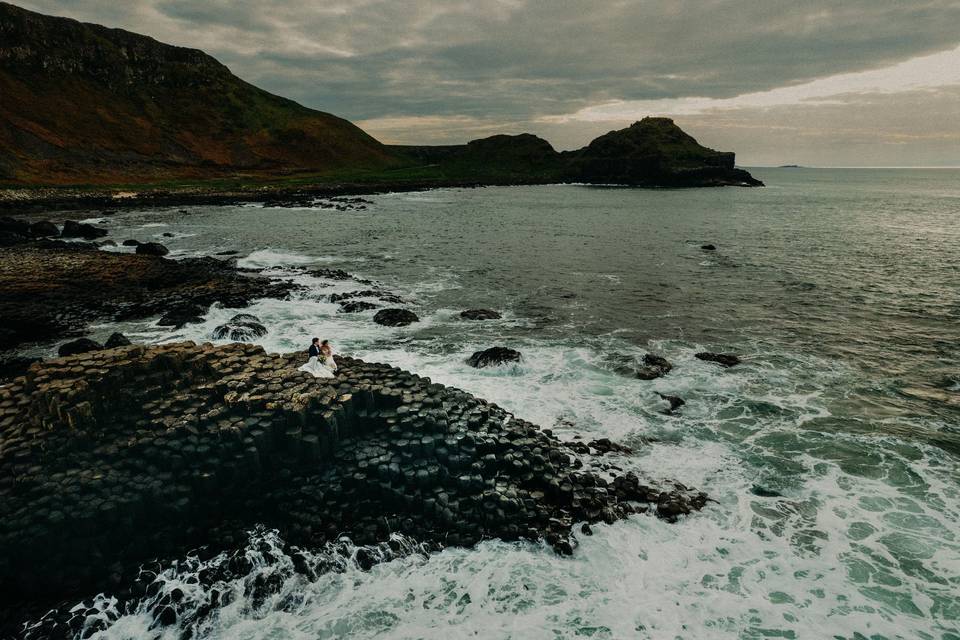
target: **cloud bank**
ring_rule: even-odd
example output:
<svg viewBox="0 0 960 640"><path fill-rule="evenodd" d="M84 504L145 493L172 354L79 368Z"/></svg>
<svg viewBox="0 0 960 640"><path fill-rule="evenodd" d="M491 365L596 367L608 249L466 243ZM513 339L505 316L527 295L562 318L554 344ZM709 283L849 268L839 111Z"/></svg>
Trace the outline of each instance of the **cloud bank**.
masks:
<svg viewBox="0 0 960 640"><path fill-rule="evenodd" d="M960 4L954 0L846 0L842 4L820 0L658 0L654 1L486 0L437 2L420 0L263 0L259 1L195 0L25 0L22 7L133 30L173 44L205 49L248 81L311 106L353 119L386 142L455 143L496 132L533 131L562 148L581 146L592 136L648 114L671 115L705 143L738 151L740 163L879 164L960 164L957 147L960 124L946 115L960 112L960 79Z"/></svg>

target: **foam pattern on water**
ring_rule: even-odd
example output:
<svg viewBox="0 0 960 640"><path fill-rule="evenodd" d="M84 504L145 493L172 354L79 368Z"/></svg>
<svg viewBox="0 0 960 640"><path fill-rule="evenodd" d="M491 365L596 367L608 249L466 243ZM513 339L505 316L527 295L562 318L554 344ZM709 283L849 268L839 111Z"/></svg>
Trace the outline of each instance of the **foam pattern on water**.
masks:
<svg viewBox="0 0 960 640"><path fill-rule="evenodd" d="M389 283L421 316L421 322L401 329L376 326L371 312L343 315L325 296L366 287L304 275L297 266L335 265L362 275L366 264L358 259L260 248L239 262L306 285L307 291L288 300L262 300L245 310L258 316L270 330L262 343L270 351L303 350L312 335L331 339L338 351L399 366L488 399L567 438L609 437L635 446L636 456L611 458L616 465L655 477L669 477L706 490L718 503L673 526L645 516L594 529L571 558L561 558L539 545L487 541L472 549L450 549L428 556L415 554L393 559L365 572L351 565L310 579L284 573L282 557L268 569L283 574L283 587L269 606L256 606L239 586L264 568L238 578L236 598L192 629L195 638L807 638L812 637L960 640L960 463L936 439L953 427L942 418L891 413L889 419L863 418L856 406L864 400L845 391L866 384L844 361L749 338L724 346L745 356L745 364L727 370L693 357L709 345L674 337L638 346L619 329L600 335L579 335L573 325L541 331L524 299L505 299L503 320L475 323L460 321L457 309L433 305L434 295L467 286L455 270L437 267L423 270L419 280ZM151 341L182 339L209 340L212 330L237 311L213 307L205 322L173 332L147 322L122 325L134 338ZM644 381L617 376L606 364L609 354L640 356L647 351L666 356L675 367L661 380ZM473 351L499 344L519 349L525 358L516 365L477 370L463 362ZM148 616L142 612L124 615L99 638L150 637ZM451 193L381 195L377 202L442 203ZM163 579L187 592L194 567L188 563ZM678 412L668 415L658 393L682 396L688 403ZM602 273L598 279L617 287L618 280ZM465 299L489 292L463 291ZM179 627L162 637L179 637Z"/></svg>

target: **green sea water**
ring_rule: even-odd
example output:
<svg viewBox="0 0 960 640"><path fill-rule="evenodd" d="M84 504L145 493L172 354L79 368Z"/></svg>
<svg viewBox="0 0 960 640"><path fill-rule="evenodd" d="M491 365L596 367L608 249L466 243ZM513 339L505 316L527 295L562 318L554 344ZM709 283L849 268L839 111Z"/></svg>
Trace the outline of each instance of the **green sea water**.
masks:
<svg viewBox="0 0 960 640"><path fill-rule="evenodd" d="M310 581L284 573L282 594L258 607L243 598L243 578L228 586L239 594L193 637L226 638L893 638L960 640L960 170L756 169L764 189L643 190L569 185L445 190L371 196L367 210L342 212L324 208L212 207L124 212L103 220L115 239L162 240L179 256L237 250L240 265L295 279L308 288L290 301L259 301L249 309L270 329L263 343L270 350L304 349L311 336L329 337L339 351L395 364L480 395L565 437L609 437L637 447L617 465L656 478L673 478L706 491L718 502L674 525L640 516L582 536L574 558L559 558L543 546L497 542L388 562L367 573L351 568ZM304 267L336 267L373 280L406 299L422 321L402 329L379 327L368 313L342 314L325 296L365 287L303 274ZM232 311L213 308L206 322L173 333L146 321L118 327L140 340L205 339ZM613 358L660 353L675 365L669 375L651 382L622 377L612 370ZM498 344L525 354L519 366L475 371L462 362L474 350ZM143 611L124 615L103 637L139 637L150 625ZM745 363L727 370L693 357L701 349L738 353ZM496 308L504 319L474 324L457 318L461 309ZM657 392L682 396L688 404L670 416ZM189 585L189 570L168 574L168 586ZM102 325L93 332L107 334L118 326Z"/></svg>

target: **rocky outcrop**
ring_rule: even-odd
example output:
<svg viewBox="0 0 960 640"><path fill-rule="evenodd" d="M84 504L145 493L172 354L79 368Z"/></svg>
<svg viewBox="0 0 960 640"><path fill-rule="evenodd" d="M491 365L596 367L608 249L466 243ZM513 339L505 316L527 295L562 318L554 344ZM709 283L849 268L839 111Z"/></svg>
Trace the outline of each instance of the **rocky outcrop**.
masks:
<svg viewBox="0 0 960 640"><path fill-rule="evenodd" d="M239 342L250 342L267 334L268 330L257 317L250 314L241 313L234 316L225 324L215 328L213 332L213 338L218 340L227 339Z"/></svg>
<svg viewBox="0 0 960 640"><path fill-rule="evenodd" d="M639 363L633 356L621 354L611 354L607 359L614 372L621 376L646 380L652 380L664 376L672 370L672 364L663 357L653 354L645 354Z"/></svg>
<svg viewBox="0 0 960 640"><path fill-rule="evenodd" d="M80 338L60 345L58 349L58 355L62 356L69 356L92 351L104 349L103 345L89 338Z"/></svg>
<svg viewBox="0 0 960 640"><path fill-rule="evenodd" d="M467 359L466 363L475 368L483 368L493 366L497 366L512 362L521 362L522 356L520 352L513 349L498 346L475 352Z"/></svg>
<svg viewBox="0 0 960 640"><path fill-rule="evenodd" d="M245 540L247 529L256 524L277 528L291 544L317 545L345 534L361 545L385 540L394 532L445 545L472 545L485 538L545 540L560 553L572 553L574 522L610 522L644 510L670 521L705 505L706 496L674 483L658 485L631 473L602 476L588 470L552 435L490 403L392 367L341 357L335 379L318 379L297 370L303 354L266 354L260 346L181 343L152 347L128 346L33 364L25 376L0 389L0 596L45 605L105 590L122 598L140 595L147 586L133 580L141 563L151 558L175 558L200 545L226 549ZM626 452L608 441L596 442L605 451Z"/></svg>
<svg viewBox="0 0 960 640"><path fill-rule="evenodd" d="M380 310L376 313L373 319L377 324L394 327L399 327L406 326L419 321L419 317L413 312L406 309L394 308Z"/></svg>
<svg viewBox="0 0 960 640"><path fill-rule="evenodd" d="M138 243L135 247L135 253L143 255L164 256L169 254L169 249L161 243L153 242L148 242L144 243Z"/></svg>
<svg viewBox="0 0 960 640"><path fill-rule="evenodd" d="M70 220L64 222L62 231L60 233L61 237L70 238L79 238L91 240L108 235L108 231L104 229L85 223L80 223Z"/></svg>
<svg viewBox="0 0 960 640"><path fill-rule="evenodd" d="M0 352L28 342L45 342L79 335L92 321L125 320L164 316L164 325L176 327L201 318L213 303L231 303L265 297L282 297L295 288L292 283L276 281L238 270L229 263L211 258L190 259L174 261L159 257L99 251L85 244L54 241L34 241L0 249Z"/></svg>
<svg viewBox="0 0 960 640"><path fill-rule="evenodd" d="M741 359L736 355L732 354L705 352L700 352L695 354L696 358L703 361L715 363L723 367L728 368L741 363Z"/></svg>
<svg viewBox="0 0 960 640"><path fill-rule="evenodd" d="M488 309L469 309L460 313L460 318L467 320L472 320L476 321L497 319L501 319L501 314L496 311Z"/></svg>

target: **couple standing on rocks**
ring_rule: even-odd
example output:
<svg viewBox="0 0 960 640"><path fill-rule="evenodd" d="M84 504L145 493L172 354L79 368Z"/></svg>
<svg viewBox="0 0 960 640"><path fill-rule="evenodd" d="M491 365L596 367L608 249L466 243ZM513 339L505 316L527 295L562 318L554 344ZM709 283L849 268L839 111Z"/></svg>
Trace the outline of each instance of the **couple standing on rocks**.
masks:
<svg viewBox="0 0 960 640"><path fill-rule="evenodd" d="M317 378L333 378L335 373L338 368L334 358L332 348L327 340L320 341L320 339L315 337L312 341L308 351L309 358L307 363L298 368L302 371L310 373Z"/></svg>

